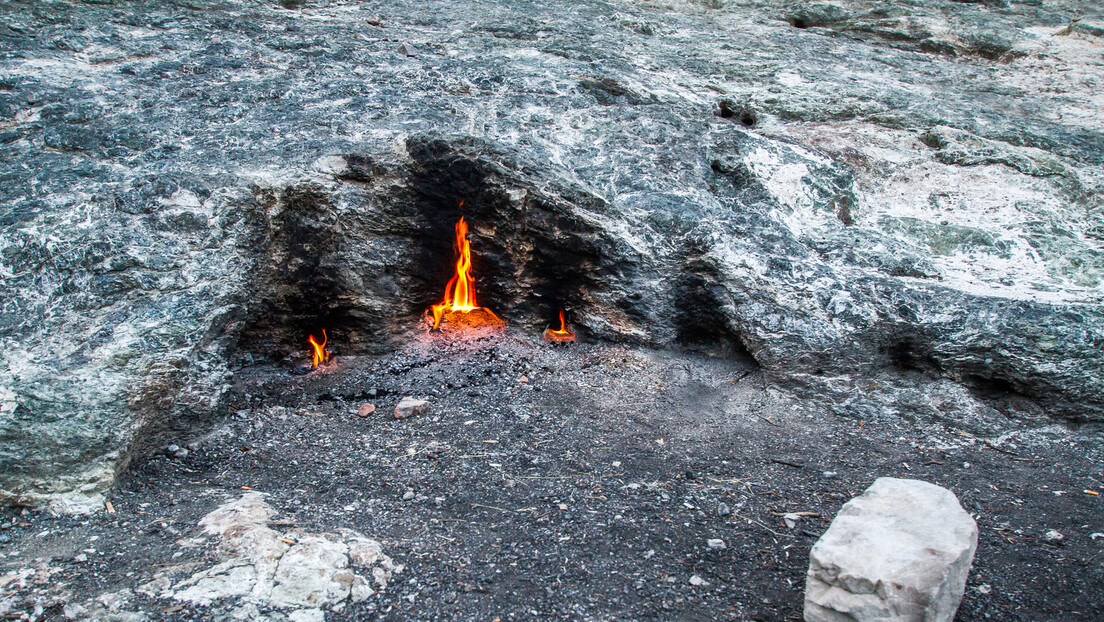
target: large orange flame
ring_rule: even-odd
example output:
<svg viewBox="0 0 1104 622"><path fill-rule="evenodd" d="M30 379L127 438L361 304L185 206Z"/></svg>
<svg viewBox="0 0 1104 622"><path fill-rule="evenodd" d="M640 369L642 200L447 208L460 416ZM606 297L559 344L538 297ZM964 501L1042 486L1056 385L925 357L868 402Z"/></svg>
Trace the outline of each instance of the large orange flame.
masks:
<svg viewBox="0 0 1104 622"><path fill-rule="evenodd" d="M467 313L481 308L476 301L475 286L472 270L470 244L467 239L468 227L462 216L455 226L457 258L455 275L447 282L443 301L430 307L433 318L433 329L437 328L446 312L456 312ZM483 309L497 320L497 316L488 310Z"/></svg>
<svg viewBox="0 0 1104 622"><path fill-rule="evenodd" d="M325 349L328 339L325 329L322 330L323 338L322 343L318 343L312 334L308 336L308 340L313 350L313 366L318 367L319 365L328 361L330 356L329 351Z"/></svg>

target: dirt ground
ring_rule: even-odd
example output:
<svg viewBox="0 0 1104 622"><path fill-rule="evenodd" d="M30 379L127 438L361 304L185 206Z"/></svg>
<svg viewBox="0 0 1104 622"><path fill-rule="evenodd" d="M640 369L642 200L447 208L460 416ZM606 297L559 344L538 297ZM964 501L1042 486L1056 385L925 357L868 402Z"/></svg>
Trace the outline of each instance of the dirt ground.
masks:
<svg viewBox="0 0 1104 622"><path fill-rule="evenodd" d="M337 356L328 367L305 375L290 374L291 362L244 367L235 377L228 416L202 437L181 437L176 444L191 449L184 458L162 453L135 461L110 499L114 511L78 519L31 511L6 511L0 533L1 575L25 577L0 583L10 604L9 618L65 619L66 604L99 600L109 620L143 611L151 620L207 620L226 615L233 602L194 606L134 591L160 573L178 577L212 565L223 556L210 542L189 548L180 544L200 534L199 519L246 488L264 493L280 524L322 532L350 528L376 538L403 569L379 595L326 614L326 620L800 620L809 550L841 505L881 476L923 479L952 489L981 529L977 554L957 620L1104 620L1104 498L1084 491L1104 491L1104 431L1054 425L983 440L957 430L894 419L861 421L833 416L768 384L753 363L690 352L659 351L605 344L555 346L509 334L458 343L427 335L401 351L381 356ZM391 415L403 395L429 399L431 411L400 421ZM378 408L365 418L356 413L365 401ZM723 539L725 548L710 548L708 539ZM1064 537L1053 542L1044 537L1052 529Z"/></svg>

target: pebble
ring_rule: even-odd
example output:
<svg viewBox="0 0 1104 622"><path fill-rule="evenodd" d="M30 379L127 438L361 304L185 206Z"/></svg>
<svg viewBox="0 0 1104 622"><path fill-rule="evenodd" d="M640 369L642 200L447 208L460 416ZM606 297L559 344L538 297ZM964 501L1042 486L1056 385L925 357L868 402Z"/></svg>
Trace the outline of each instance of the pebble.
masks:
<svg viewBox="0 0 1104 622"><path fill-rule="evenodd" d="M399 53L405 56L411 57L415 56L415 52L413 48L409 43L404 42L399 46L398 51Z"/></svg>
<svg viewBox="0 0 1104 622"><path fill-rule="evenodd" d="M404 501L414 499L415 495L416 494L412 491L407 490L404 494L402 498Z"/></svg>
<svg viewBox="0 0 1104 622"><path fill-rule="evenodd" d="M1047 542L1054 543L1058 543L1064 540L1064 535L1057 531L1052 529L1046 532L1044 538Z"/></svg>
<svg viewBox="0 0 1104 622"><path fill-rule="evenodd" d="M710 584L701 577L697 575L692 575L689 580L689 583L694 586L709 586Z"/></svg>
<svg viewBox="0 0 1104 622"><path fill-rule="evenodd" d="M727 516L731 513L730 507L726 503L722 502L718 504L717 510L717 514L722 517Z"/></svg>
<svg viewBox="0 0 1104 622"><path fill-rule="evenodd" d="M709 549L716 550L722 550L727 548L727 546L723 539L715 538L713 539L707 539L707 545Z"/></svg>
<svg viewBox="0 0 1104 622"><path fill-rule="evenodd" d="M360 417L366 417L376 411L376 407L370 403L364 403L358 408L357 415Z"/></svg>
<svg viewBox="0 0 1104 622"><path fill-rule="evenodd" d="M186 457L189 453L188 449L179 446L175 444L171 444L165 447L165 453L170 455L176 458L182 459Z"/></svg>
<svg viewBox="0 0 1104 622"><path fill-rule="evenodd" d="M403 397L397 405L396 404L394 415L396 419L403 419L426 412L429 408L429 402L426 400L421 400L410 397Z"/></svg>
<svg viewBox="0 0 1104 622"><path fill-rule="evenodd" d="M836 477L837 473L833 471L824 471L822 474L823 477L827 479L831 479Z"/></svg>

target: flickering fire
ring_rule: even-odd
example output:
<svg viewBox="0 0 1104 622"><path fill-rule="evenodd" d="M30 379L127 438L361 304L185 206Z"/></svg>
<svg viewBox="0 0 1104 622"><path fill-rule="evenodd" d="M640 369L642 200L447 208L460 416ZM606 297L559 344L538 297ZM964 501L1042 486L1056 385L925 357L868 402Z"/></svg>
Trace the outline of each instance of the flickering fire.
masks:
<svg viewBox="0 0 1104 622"><path fill-rule="evenodd" d="M308 340L313 350L313 367L317 367L322 364L329 361L330 355L329 351L325 349L328 339L325 329L322 330L323 338L322 343L318 343L313 335L308 335Z"/></svg>
<svg viewBox="0 0 1104 622"><path fill-rule="evenodd" d="M557 342L569 342L575 340L575 334L566 327L564 315L564 311L560 310L559 314L560 328L558 329L549 328L544 331L544 338L546 341Z"/></svg>
<svg viewBox="0 0 1104 622"><path fill-rule="evenodd" d="M454 276L447 283L443 302L430 306L430 312L433 319L432 329L437 329L446 313L462 313L466 314L477 310L481 310L491 317L494 322L501 323L500 319L488 309L479 306L476 300L475 286L472 270L470 244L467 238L468 226L462 216L455 226L457 259Z"/></svg>

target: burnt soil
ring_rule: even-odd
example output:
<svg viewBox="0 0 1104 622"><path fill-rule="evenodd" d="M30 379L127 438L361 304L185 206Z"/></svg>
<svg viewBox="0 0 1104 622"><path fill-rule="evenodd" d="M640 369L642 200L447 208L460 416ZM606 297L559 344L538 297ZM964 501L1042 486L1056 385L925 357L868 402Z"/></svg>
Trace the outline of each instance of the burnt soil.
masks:
<svg viewBox="0 0 1104 622"><path fill-rule="evenodd" d="M1104 497L1085 493L1102 490L1104 435L1099 428L1036 427L985 440L951 428L892 419L862 421L832 416L770 384L753 362L731 357L603 344L551 345L510 333L461 341L426 334L398 352L380 356L336 356L329 366L303 376L288 372L300 360L253 365L237 371L227 416L201 437L181 437L177 444L193 448L184 459L161 453L136 460L111 497L114 510L80 519L8 510L3 517L2 570L51 566L60 569L21 592L29 606L37 601L46 619L62 619L63 604L142 585L167 568L181 577L211 566L219 558L213 544L185 551L177 541L199 535L198 519L246 487L263 492L283 523L318 532L349 528L374 536L404 569L379 596L326 615L328 620L450 620L573 619L584 620L800 620L809 549L843 503L881 476L918 478L950 488L979 522L979 548L957 620L1104 620L1104 536ZM210 620L230 604L196 608L137 594L128 607L165 620ZM400 421L392 413L402 396L427 398L430 412ZM364 419L355 413L367 401L378 409ZM791 528L781 516L807 512ZM1043 538L1050 529L1064 534L1060 543ZM715 537L727 544L721 551L706 546Z"/></svg>

